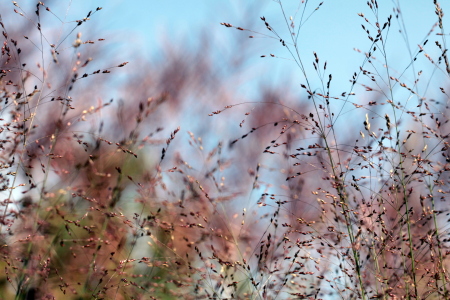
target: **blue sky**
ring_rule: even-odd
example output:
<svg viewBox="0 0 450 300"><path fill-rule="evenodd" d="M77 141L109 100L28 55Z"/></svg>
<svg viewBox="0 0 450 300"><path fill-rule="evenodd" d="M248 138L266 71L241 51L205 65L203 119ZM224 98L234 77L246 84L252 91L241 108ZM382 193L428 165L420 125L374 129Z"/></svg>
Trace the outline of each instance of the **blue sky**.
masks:
<svg viewBox="0 0 450 300"><path fill-rule="evenodd" d="M73 1L74 14L80 11L86 11L100 5L104 9L93 19L100 32L119 32L121 41L126 45L134 45L142 54L151 56L158 46L159 41L163 38L175 42L188 40L194 44L198 38L195 33L206 28L214 39L229 40L230 47L236 47L232 40L243 33L220 26L220 22L227 22L237 26L243 26L251 18L265 16L272 26L280 31L286 32L279 5L275 1L213 0L202 0L184 1L180 0L160 1L104 1ZM307 59L311 60L313 51L317 52L322 61L327 60L329 71L344 76L334 76L338 83L345 83L356 70L364 57L352 50L356 47L366 52L370 43L360 25L363 20L356 14L362 12L372 21L373 16L366 5L366 1L325 1L318 11L311 17L302 30L300 38L300 49ZM380 19L385 20L388 15L392 13L393 4L399 5L403 14L405 24L408 29L409 43L413 50L423 39L433 24L437 20L432 1L410 0L406 1L380 1ZM255 58L270 51L281 56L285 54L278 43L265 39L255 42L260 44L260 49L255 54ZM405 42L392 33L396 41L390 44L398 48L390 53L394 61L403 62ZM287 15L294 15L300 1L283 1ZM298 71L283 60L268 63L296 72ZM320 1L308 1L309 12L315 8ZM257 27L267 33L262 23L256 20ZM249 11L259 10L256 15L251 15ZM449 5L443 3L444 13Z"/></svg>
<svg viewBox="0 0 450 300"><path fill-rule="evenodd" d="M91 22L79 28L85 36L107 36L109 45L115 45L132 66L129 53L135 53L152 59L160 49L161 41L168 41L176 47L185 48L185 43L196 44L199 40L199 34L207 35L213 41L212 45L213 51L229 51L239 55L240 51L237 42L241 36L248 36L248 32L241 32L221 26L221 21L246 28L245 25L252 23L251 28L264 33L268 33L258 16L265 16L271 25L288 39L289 35L278 2L271 0L194 0L189 1L177 0L162 1L142 0L133 1L113 0L102 0L90 1L73 0L52 2L48 4L58 16L67 21L79 19L85 16L89 10L102 7L101 11L91 17ZM328 72L333 74L333 85L339 87L338 94L349 89L348 81L358 68L365 57L352 49L359 48L364 52L368 51L371 44L361 27L363 20L357 13L364 13L372 22L374 18L365 1L351 1L325 1L302 28L299 38L300 51L308 71L314 73L312 66L314 50L319 55L321 62L328 61ZM394 18L389 42L390 64L399 71L403 70L409 61L403 37L398 34L398 24L407 28L410 50L415 51L437 19L432 1L414 0L402 1L398 0L386 1L379 1L379 15L382 23L393 11L393 7L400 7L403 18L398 21ZM255 67L255 75L275 84L285 82L287 76L294 78L293 82L303 82L303 78L299 71L291 61L275 59L262 59L258 57L272 53L281 57L290 57L278 42L265 38L252 40L255 46L254 60L250 60L249 64ZM300 11L296 12L301 1L284 1L283 2L286 17L295 16L294 23L298 26L302 8L305 4L300 5ZM307 1L306 15L310 14L321 1ZM1 10L13 8L12 3L4 1L0 5ZM243 92L251 91L253 85L243 84ZM262 64L271 71L261 74L259 68ZM445 13L450 4L442 2L442 6ZM74 26L70 23L65 26L66 32ZM17 1L24 6L28 1ZM429 51L433 51L437 48L430 47Z"/></svg>

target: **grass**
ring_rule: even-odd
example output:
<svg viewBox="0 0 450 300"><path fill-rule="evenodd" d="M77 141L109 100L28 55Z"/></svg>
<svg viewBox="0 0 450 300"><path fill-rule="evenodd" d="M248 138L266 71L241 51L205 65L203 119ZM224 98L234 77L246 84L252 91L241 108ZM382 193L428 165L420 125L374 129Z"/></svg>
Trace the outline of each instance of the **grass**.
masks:
<svg viewBox="0 0 450 300"><path fill-rule="evenodd" d="M3 36L0 107L1 256L0 299L449 299L447 266L449 249L447 195L449 163L447 87L439 84L450 74L442 9L435 1L436 24L416 48L407 46L409 61L404 68L396 71L389 48L396 33L407 42L408 37L399 3L393 3L395 15L381 16L377 0L367 1L367 12L358 13L371 47L361 52L361 63L344 91L332 81L344 74L331 74L317 52L305 56L298 41L308 21L327 4L305 0L291 18L282 1L275 1L285 27L276 29L266 17L260 17L264 32L223 23L227 30L234 28L256 40L274 41L288 56L281 60L296 69L301 79L299 90L268 88L259 92L258 101L235 101L240 95L230 89L219 89L228 83L211 64L214 55L192 49L167 51L163 64L149 65L149 76L129 64L101 54L109 50L104 38L83 37L82 29L102 11L98 7L73 22L59 16L64 14L40 2L31 8L14 1L2 15ZM180 119L194 112L187 100L207 101L213 97L225 107L203 115L198 130L180 128ZM128 75L123 86L113 82L118 90L123 89L123 100L102 100L110 86L108 78L119 71ZM54 21L61 29L57 35L45 29ZM267 53L263 58L284 58Z"/></svg>

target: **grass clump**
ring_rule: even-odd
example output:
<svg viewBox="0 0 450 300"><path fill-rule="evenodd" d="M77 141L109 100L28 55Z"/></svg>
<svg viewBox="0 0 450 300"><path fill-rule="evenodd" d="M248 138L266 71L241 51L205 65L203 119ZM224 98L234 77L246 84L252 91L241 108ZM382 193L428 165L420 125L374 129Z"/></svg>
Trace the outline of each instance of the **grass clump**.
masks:
<svg viewBox="0 0 450 300"><path fill-rule="evenodd" d="M9 16L2 15L3 42L0 79L0 126L1 254L0 297L10 299L448 299L448 212L447 205L449 164L447 86L442 84L450 75L442 8L435 0L436 23L416 47L407 46L407 63L399 69L389 50L394 35L408 41L399 2L394 4L394 14L382 16L378 1L367 1L367 12L358 13L370 45L363 51L355 48L362 61L351 75L347 88L333 84L342 75L328 72L334 56L324 63L317 52L305 55L299 41L307 25L328 3L301 1L291 17L283 1L274 1L280 10L283 26L261 16L262 32L226 23L221 24L249 34L252 42L260 37L276 43L289 57L282 61L290 63L299 71L299 91L263 85L255 98L230 102L243 95L221 88L235 79L221 78L213 65L215 55L190 49L166 51L165 64L148 64L152 76L130 67L128 63L104 56L104 38L85 37L80 30L102 11L96 7L78 20L66 21L41 1L30 10L13 1ZM215 108L199 122L201 136L193 129L182 139L181 119L194 110L186 101L195 97L205 111L212 96L225 108ZM114 84L125 100L103 100L98 93L110 90L108 76L120 69L128 75L123 86ZM234 56L224 60L232 72L242 70ZM44 30L56 22L63 33L58 36ZM22 28L9 25L15 17L24 22ZM261 56L268 59L284 58L270 53ZM207 40L199 48L208 49Z"/></svg>

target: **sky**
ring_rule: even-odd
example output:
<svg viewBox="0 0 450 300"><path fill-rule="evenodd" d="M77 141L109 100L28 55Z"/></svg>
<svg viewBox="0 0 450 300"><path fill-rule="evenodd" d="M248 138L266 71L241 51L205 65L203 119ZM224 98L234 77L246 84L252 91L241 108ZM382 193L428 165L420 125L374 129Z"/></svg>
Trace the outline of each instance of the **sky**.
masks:
<svg viewBox="0 0 450 300"><path fill-rule="evenodd" d="M289 33L278 2L271 0L201 0L185 1L181 0L159 1L142 0L134 1L102 0L104 1L72 1L72 14L79 15L98 6L104 7L92 20L99 32L116 37L112 42L122 49L121 53L134 52L149 58L155 58L163 42L168 42L176 47L183 48L188 43L194 46L199 40L199 32L207 35L213 41L211 48L219 54L231 52L238 56L242 50L239 44L239 38L250 34L221 26L221 22L229 23L266 34L269 34L259 17L263 15L272 27L289 39ZM319 82L312 65L313 53L317 53L322 64L327 60L327 73L334 75L332 85L336 94L353 91L349 82L354 72L359 72L359 67L365 59L364 53L370 49L371 43L360 25L366 23L357 13L363 13L373 24L375 18L365 1L324 1L319 10L314 10L322 1L286 1L282 1L286 18L293 17L295 26L299 25L302 9L306 6L304 19L311 15L302 27L299 37L299 47L309 78L315 85ZM389 64L396 74L411 84L415 75L419 70L423 70L425 78L434 76L432 65L422 56L416 64L417 69L408 68L411 58L408 54L408 47L413 54L418 51L417 45L423 43L432 27L437 21L433 1L413 0L379 1L378 16L381 24L385 22L388 16L394 13L394 6L401 11L401 18L392 20L392 27L387 45ZM305 78L290 58L290 54L276 41L266 38L256 38L252 40L254 55L248 62L249 70L245 81L235 88L246 98L256 95L257 83L261 80L269 84L281 86L289 84L293 91L300 90L299 85L305 82ZM425 52L437 58L438 50L431 40ZM426 95L432 98L442 96L429 88ZM260 58L260 56L274 54L285 59ZM450 9L450 3L442 2L444 12ZM447 80L442 77L434 79L438 85L440 80ZM374 56L381 59L380 54L375 52ZM422 90L425 91L427 83L424 82ZM434 39L436 30L429 38ZM355 52L355 48L360 49L362 53Z"/></svg>
<svg viewBox="0 0 450 300"><path fill-rule="evenodd" d="M202 0L184 1L180 0L160 1L141 0L135 1L124 1L72 1L73 13L88 10L98 6L104 9L95 17L99 32L118 32L125 45L132 45L145 55L152 56L162 38L176 43L180 40L180 48L186 39L195 44L198 38L196 32L206 28L213 38L222 37L230 42L230 47L236 46L230 41L240 34L248 34L227 29L219 24L225 22L238 26L242 26L251 21L249 18L257 18L255 25L265 33L263 24L258 20L258 16L265 16L269 23L281 33L286 27L278 3L271 0ZM322 60L327 60L330 72L337 74L348 74L348 76L335 76L338 84L344 84L358 67L363 59L362 55L355 52L352 48L358 48L366 52L370 43L361 27L362 19L357 13L363 13L372 21L373 17L365 1L354 1L324 1L320 9L315 12L302 29L299 40L302 53L307 58L312 57L314 50ZM384 22L393 9L394 4L401 9L405 25L408 29L409 45L413 50L417 49L417 44L421 43L433 24L437 21L432 1L413 0L403 1L379 1L380 19ZM255 54L255 58L268 53L267 49L288 58L277 43L264 39ZM393 60L402 62L405 42L400 39L391 44L398 48L390 52ZM287 16L294 16L301 1L282 1ZM307 15L322 1L309 1ZM294 68L285 62L274 61L269 63L280 65L288 70ZM450 5L442 3L444 13ZM301 12L300 8L295 21L299 19Z"/></svg>
<svg viewBox="0 0 450 300"><path fill-rule="evenodd" d="M68 22L82 18L91 10L102 6L102 10L92 16L90 23L83 24L79 29L85 35L107 35L109 45L114 45L129 60L132 52L151 59L157 55L163 41L169 42L176 47L185 48L187 43L194 45L199 41L199 33L213 40L213 50L234 52L238 56L241 50L236 42L240 36L249 34L224 27L219 24L225 22L246 28L245 25L251 24L251 28L262 33L269 33L259 17L264 15L274 29L289 39L289 35L278 1L270 0L193 0L189 1L177 0L160 1L144 0L129 1L119 0L62 0L49 3L49 7L64 21ZM294 25L298 27L303 8L306 6L304 19L314 11L312 15L303 26L299 36L300 53L306 62L307 72L312 72L313 51L317 53L322 62L327 61L328 72L333 74L333 84L345 91L350 88L349 80L364 59L364 55L353 50L357 48L367 52L371 44L361 26L364 21L357 13L362 13L373 22L374 16L370 11L365 1L303 1L286 0L282 2L285 12L286 18L294 17ZM379 18L381 24L393 11L393 6L400 8L402 19L393 19L393 31L389 37L395 41L389 41L390 64L396 66L400 72L409 64L409 57L404 55L407 43L413 52L417 50L417 44L422 43L433 24L437 21L433 1L413 0L379 0ZM254 59L249 62L256 67L263 64L271 71L263 74L256 73L255 76L262 77L276 84L286 82L286 76L294 77L294 82L302 83L304 79L292 61L281 59L260 59L260 55L268 55L272 53L279 57L290 58L288 54L279 43L267 38L254 39L255 48ZM8 0L0 3L0 10L12 9L13 5ZM397 31L402 26L407 27L408 42ZM255 88L254 86L243 83L243 93ZM64 27L66 32L73 27L73 23L66 23ZM29 1L17 1L18 5L29 6ZM450 3L442 2L444 12L450 7ZM314 10L322 2L319 10ZM428 51L436 51L435 47Z"/></svg>

